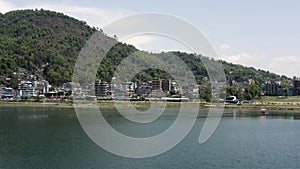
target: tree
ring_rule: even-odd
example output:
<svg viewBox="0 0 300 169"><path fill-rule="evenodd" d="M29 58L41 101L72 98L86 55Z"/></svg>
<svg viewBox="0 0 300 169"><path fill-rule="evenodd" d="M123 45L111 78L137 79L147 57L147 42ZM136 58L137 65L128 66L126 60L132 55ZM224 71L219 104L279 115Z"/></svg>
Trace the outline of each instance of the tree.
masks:
<svg viewBox="0 0 300 169"><path fill-rule="evenodd" d="M290 84L288 80L284 80L283 82L282 80L282 84L284 95L287 96L288 96L290 88Z"/></svg>
<svg viewBox="0 0 300 169"><path fill-rule="evenodd" d="M200 99L203 99L208 102L211 102L212 96L212 92L211 85L208 80L207 78L203 78L201 81L201 84L199 89L199 93Z"/></svg>
<svg viewBox="0 0 300 169"><path fill-rule="evenodd" d="M245 91L245 97L250 100L250 96L252 100L254 98L256 97L259 97L260 99L261 95L261 91L262 93L261 89L257 83L256 82L249 85L249 86Z"/></svg>

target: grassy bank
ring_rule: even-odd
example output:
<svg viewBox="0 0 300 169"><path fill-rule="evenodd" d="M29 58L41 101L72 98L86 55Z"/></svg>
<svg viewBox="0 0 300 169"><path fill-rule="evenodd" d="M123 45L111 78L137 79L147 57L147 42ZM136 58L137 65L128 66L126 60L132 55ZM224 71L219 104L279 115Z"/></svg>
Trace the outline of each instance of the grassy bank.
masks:
<svg viewBox="0 0 300 169"><path fill-rule="evenodd" d="M286 96L264 96L260 99L256 99L253 104L257 105L272 106L279 106L300 107L300 96L290 96L284 97Z"/></svg>
<svg viewBox="0 0 300 169"><path fill-rule="evenodd" d="M300 111L300 96L290 97L277 97L265 96L260 99L254 100L254 102L249 104L243 103L245 104L225 104L225 108L251 109L260 110L261 107L266 107L270 109L277 110L287 110ZM54 107L60 107L73 108L74 106L71 101L65 101L46 99L48 100L38 100L40 101L34 100L0 100L0 106L33 106ZM137 108L150 108L151 105L150 102L140 101L131 101L129 105L129 101L118 101L107 100L103 101L97 101L97 106L104 108L114 108L116 103L123 108L128 108L132 105ZM196 107L204 108L208 108L213 105L205 102L184 102L183 105L188 108L198 108ZM181 102L156 102L155 107L161 107L161 108L165 107L164 105L169 108L181 108ZM90 104L84 104L87 106L91 105L91 102L87 102Z"/></svg>
<svg viewBox="0 0 300 169"><path fill-rule="evenodd" d="M95 102L82 101L82 105L80 100L77 104L70 101L66 101L46 100L47 101L43 100L38 101L30 100L23 101L19 100L20 101L12 100L0 100L0 106L32 106L53 107L63 107L72 108L77 105L82 106L86 106L95 105ZM117 104L121 107L125 108L129 108L131 104L132 105L136 108L150 108L151 104L150 102L140 101L117 101L108 100L104 101L97 101L97 106L103 108L111 108L115 107L115 104ZM181 104L182 103L178 102L155 102L154 105L155 107L164 108L162 107L175 108L180 108ZM191 108L201 107L205 107L205 105L198 102L184 102L183 104Z"/></svg>
<svg viewBox="0 0 300 169"><path fill-rule="evenodd" d="M254 101L260 102L258 101L269 102L296 102L300 103L300 96L264 96L262 97L260 98L262 99L257 99Z"/></svg>

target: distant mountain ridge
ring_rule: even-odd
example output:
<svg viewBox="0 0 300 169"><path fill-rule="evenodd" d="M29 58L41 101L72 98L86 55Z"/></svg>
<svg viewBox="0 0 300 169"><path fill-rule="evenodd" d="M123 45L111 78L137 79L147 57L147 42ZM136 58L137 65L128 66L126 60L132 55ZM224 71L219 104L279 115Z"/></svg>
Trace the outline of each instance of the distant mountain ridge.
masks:
<svg viewBox="0 0 300 169"><path fill-rule="evenodd" d="M29 74L33 74L42 76L52 84L59 85L64 82L71 81L73 69L76 59L81 49L89 38L97 29L89 26L84 22L60 13L40 9L42 10L20 10L9 12L5 14L0 14L0 85L11 85L16 87L17 79L14 73L20 68L25 68ZM229 81L242 82L247 80L251 76L259 83L264 83L266 79L277 80L289 80L289 78L264 71L233 64L222 61L225 71L226 76ZM119 43L109 52L99 68L97 77L107 81L111 78L117 66L128 54L138 50L133 46ZM184 60L194 73L199 82L201 78L206 77L207 75L205 68L201 62L194 55L180 52L172 52ZM150 70L141 74L145 77L151 78L153 76L163 77L166 76L163 72L156 70ZM9 82L4 78L11 78Z"/></svg>

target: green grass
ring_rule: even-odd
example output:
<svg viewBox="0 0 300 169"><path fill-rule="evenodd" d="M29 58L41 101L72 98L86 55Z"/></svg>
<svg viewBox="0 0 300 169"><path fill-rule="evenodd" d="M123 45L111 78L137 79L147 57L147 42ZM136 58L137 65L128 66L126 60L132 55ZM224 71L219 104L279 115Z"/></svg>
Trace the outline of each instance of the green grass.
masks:
<svg viewBox="0 0 300 169"><path fill-rule="evenodd" d="M300 102L300 96L286 96L288 97L282 96L264 96L260 99L255 99L256 102Z"/></svg>

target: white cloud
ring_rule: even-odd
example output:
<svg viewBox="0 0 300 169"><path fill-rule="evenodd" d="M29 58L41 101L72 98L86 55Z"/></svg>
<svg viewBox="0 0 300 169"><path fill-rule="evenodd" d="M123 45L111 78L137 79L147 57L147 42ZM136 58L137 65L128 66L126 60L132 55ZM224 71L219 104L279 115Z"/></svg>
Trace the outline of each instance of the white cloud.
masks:
<svg viewBox="0 0 300 169"><path fill-rule="evenodd" d="M268 66L268 68L276 73L282 73L289 76L290 77L295 76L299 76L300 74L298 71L299 69L300 62L300 58L296 56L280 56L282 57L277 57L273 58L271 63Z"/></svg>
<svg viewBox="0 0 300 169"><path fill-rule="evenodd" d="M5 13L13 9L15 9L15 8L14 4L10 3L9 1L1 0L0 1L0 11L1 13Z"/></svg>
<svg viewBox="0 0 300 169"><path fill-rule="evenodd" d="M146 44L153 43L155 41L155 37L151 36L143 35L139 36L134 36L127 39L124 39L123 42L130 44L132 44L138 47L141 46L142 46Z"/></svg>
<svg viewBox="0 0 300 169"><path fill-rule="evenodd" d="M231 47L227 50L221 50L220 46L219 51L222 60L224 60L231 63L240 64L246 66L264 70L272 72L281 75L285 75L289 77L296 76L300 76L300 72L296 72L300 64L300 58L296 56L277 56L275 57L271 55L263 54L257 54L246 52L241 52Z"/></svg>
<svg viewBox="0 0 300 169"><path fill-rule="evenodd" d="M86 21L90 26L101 27L102 27L117 19L134 13L134 12L122 9L104 9L92 7L80 6L74 4L70 4L71 2L66 1L62 3L57 4L49 2L43 2L29 1L25 4L15 4L11 3L8 1L4 0L0 0L0 10L2 13L6 13L6 12L18 9L39 9L43 8L44 9L51 10L63 13L70 16L77 18L77 19Z"/></svg>
<svg viewBox="0 0 300 169"><path fill-rule="evenodd" d="M69 16L71 16L80 20L87 21L88 25L97 27L102 28L106 25L116 20L135 13L135 12L122 9L105 9L94 7L80 6L72 3L68 0L58 4L58 3L47 2L39 1L41 2L33 1L27 1L26 4L16 4L18 3L13 4L8 1L4 0L0 0L0 4L2 8L0 8L3 13L13 10L20 9L39 9L43 8L44 9L51 10L63 13ZM165 37L146 35L140 35L142 36L137 36L127 39L123 42L131 44L142 50L155 51L180 50L190 52L190 50L181 45L176 42ZM122 25L122 27L129 26L133 29L136 27L133 25ZM140 22L135 24L141 24ZM109 34L108 32L104 32ZM143 20L140 21L143 22ZM147 22L144 23L147 24Z"/></svg>
<svg viewBox="0 0 300 169"><path fill-rule="evenodd" d="M102 27L111 22L115 20L133 13L133 12L121 9L104 9L87 7L72 5L62 5L46 4L43 4L39 5L33 7L35 8L41 8L48 9L64 13L65 14L76 18L82 20L87 21L87 22L90 26L101 27Z"/></svg>
<svg viewBox="0 0 300 169"><path fill-rule="evenodd" d="M229 62L237 64L241 64L249 67L253 67L265 70L267 69L266 65L268 65L270 59L269 56L261 54L252 54L244 52L240 53L238 53L230 55L221 55L221 58Z"/></svg>
<svg viewBox="0 0 300 169"><path fill-rule="evenodd" d="M220 45L219 49L221 52L224 51L228 50L232 48L232 46L228 44L223 44L221 45Z"/></svg>
<svg viewBox="0 0 300 169"><path fill-rule="evenodd" d="M122 42L134 45L136 47L139 49L149 51L155 53L156 53L164 51L180 51L190 53L192 53L193 52L182 44L175 40L171 38L169 38L165 36L144 34L139 34L139 35L131 37L127 38L129 39L123 39L125 40L120 39Z"/></svg>

